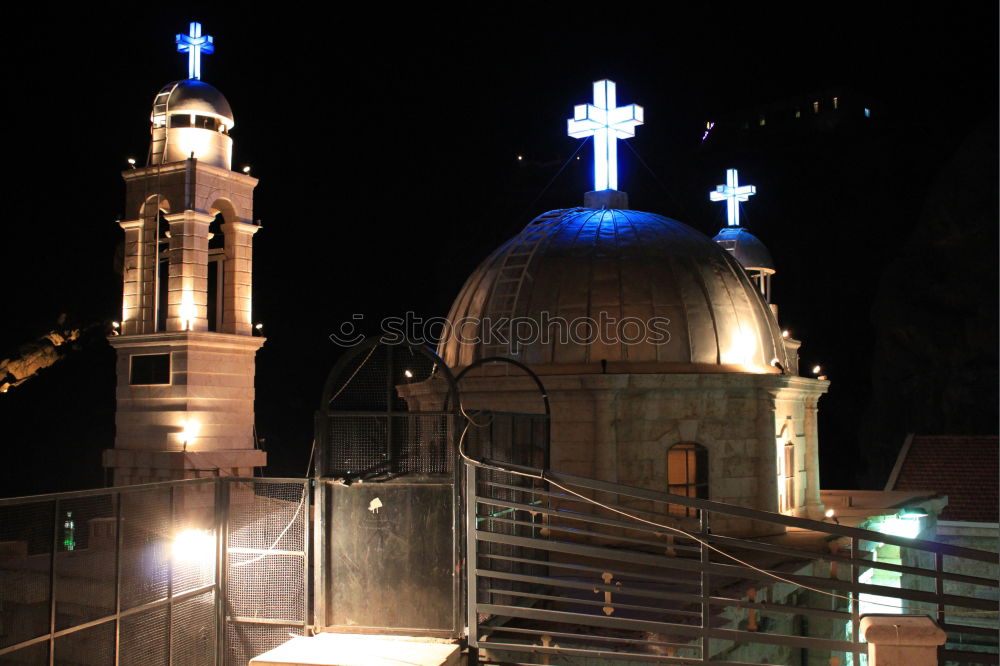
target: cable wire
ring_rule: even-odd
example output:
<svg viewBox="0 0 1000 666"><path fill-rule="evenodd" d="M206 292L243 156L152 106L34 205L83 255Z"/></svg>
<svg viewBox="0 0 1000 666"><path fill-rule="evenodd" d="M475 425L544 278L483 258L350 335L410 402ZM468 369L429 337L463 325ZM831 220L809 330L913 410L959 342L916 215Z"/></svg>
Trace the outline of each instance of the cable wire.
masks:
<svg viewBox="0 0 1000 666"><path fill-rule="evenodd" d="M459 442L459 455L474 466L544 481L584 501L632 520L640 522L675 533L690 539L708 549L756 572L778 581L834 598L860 603L860 599L832 592L802 584L768 571L728 553L700 538L693 533L674 527L639 517L597 501L573 490L545 476L544 471L540 474L532 474L495 465L489 465L473 459L466 455L463 448L465 436L472 423L468 423L461 434ZM924 609L917 607L908 607L867 600L869 604L900 610L919 610L944 615L945 611L934 609ZM947 613L953 616L967 616L987 614L995 614L999 611L970 611Z"/></svg>

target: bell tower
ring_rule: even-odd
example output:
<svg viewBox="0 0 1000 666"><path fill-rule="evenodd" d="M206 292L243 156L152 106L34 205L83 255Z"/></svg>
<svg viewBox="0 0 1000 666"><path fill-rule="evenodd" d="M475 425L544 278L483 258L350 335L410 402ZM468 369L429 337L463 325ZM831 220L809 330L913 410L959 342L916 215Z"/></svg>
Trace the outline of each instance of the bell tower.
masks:
<svg viewBox="0 0 1000 666"><path fill-rule="evenodd" d="M223 94L200 79L200 56L214 50L213 37L201 34L201 25L191 22L189 34L176 36L178 50L189 55L189 78L166 84L154 98L151 116L151 142L145 166L125 169L126 218L119 223L126 234L122 318L117 334L108 339L117 352L117 398L115 447L104 452L103 465L113 471L115 486L214 475L250 475L266 462L264 452L255 448L253 395L256 351L265 343L252 326L252 240L259 227L253 223L253 191L258 181L248 174L231 171L233 113Z"/></svg>

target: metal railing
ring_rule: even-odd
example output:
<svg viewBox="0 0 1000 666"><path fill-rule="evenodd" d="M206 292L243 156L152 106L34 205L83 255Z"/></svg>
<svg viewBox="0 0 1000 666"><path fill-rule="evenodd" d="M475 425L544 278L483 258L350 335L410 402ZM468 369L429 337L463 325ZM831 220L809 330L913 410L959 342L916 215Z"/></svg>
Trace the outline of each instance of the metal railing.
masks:
<svg viewBox="0 0 1000 666"><path fill-rule="evenodd" d="M996 568L997 554L640 489L542 470L466 459L466 531L468 562L467 607L470 645L483 661L524 662L528 653L548 664L556 655L602 657L624 662L801 664L808 657L863 664L866 648L858 634L863 605L879 612L928 613L949 633L949 644L941 652L941 662L997 663L997 575L970 575L968 564ZM878 561L872 553L886 545L900 549L900 562ZM879 571L901 586L858 582ZM711 533L714 525L718 531L774 534L769 537L741 538Z"/></svg>
<svg viewBox="0 0 1000 666"><path fill-rule="evenodd" d="M206 478L0 500L0 664L169 664L245 664L248 658L285 641L290 631L304 632L307 620L306 569L308 565L308 481L300 479L258 479Z"/></svg>

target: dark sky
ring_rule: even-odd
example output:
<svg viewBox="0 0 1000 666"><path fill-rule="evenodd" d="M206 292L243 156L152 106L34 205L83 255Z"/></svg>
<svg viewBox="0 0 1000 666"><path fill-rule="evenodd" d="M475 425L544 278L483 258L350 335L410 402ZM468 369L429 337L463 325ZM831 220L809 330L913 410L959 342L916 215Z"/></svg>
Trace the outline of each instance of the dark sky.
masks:
<svg viewBox="0 0 1000 666"><path fill-rule="evenodd" d="M3 117L7 163L0 319L0 356L47 329L61 311L83 324L119 317L121 285L115 270L126 158L146 159L150 103L160 86L186 74L186 58L174 52L173 35L198 18L218 50L203 61L203 79L224 91L236 114L234 168L251 163L258 185L255 215L265 227L255 238L255 315L270 340L258 356L258 429L267 439L275 474L302 474L323 379L340 351L326 336L355 312L371 321L412 310L424 316L444 315L469 272L496 247L544 210L580 205L591 180L589 147L542 192L579 144L564 133L572 105L589 101L591 80L616 79L621 103L642 103L647 115L630 148L621 148L621 189L631 192L631 207L668 215L711 235L723 224L723 208L706 200L731 165L760 192L746 207L748 226L770 247L778 267L774 288L784 324L803 339L803 364L824 363L834 384L821 406L822 445L857 451L857 422L869 399L872 297L884 266L900 251L934 176L978 125L997 125L997 7L971 2L931 12L912 5L790 4L762 11L746 6L664 4L660 16L623 5L620 18L568 19L513 7L395 15L377 8L367 15L196 10L171 2L160 12L25 14L7 19ZM0 443L15 456L3 479L9 494L100 485L99 450L113 445L113 353L99 338L36 380L0 397ZM838 87L878 103L878 131L846 143L836 135L796 145L706 149L699 140L706 121L771 102ZM826 466L824 485L850 484L852 473Z"/></svg>

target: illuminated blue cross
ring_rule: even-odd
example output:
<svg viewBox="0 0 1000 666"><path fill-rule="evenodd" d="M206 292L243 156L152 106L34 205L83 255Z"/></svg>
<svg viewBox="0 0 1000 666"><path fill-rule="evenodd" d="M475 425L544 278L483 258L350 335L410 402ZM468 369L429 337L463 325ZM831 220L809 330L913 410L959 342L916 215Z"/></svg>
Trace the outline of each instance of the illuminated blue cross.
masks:
<svg viewBox="0 0 1000 666"><path fill-rule="evenodd" d="M715 190L710 192L710 201L720 201L725 200L727 204L728 226L736 227L740 226L739 211L739 203L748 201L749 197L757 193L754 185L739 185L737 169L727 169L727 183L723 185L718 185Z"/></svg>
<svg viewBox="0 0 1000 666"><path fill-rule="evenodd" d="M214 52L213 36L207 35L201 35L202 27L199 22L190 22L189 27L189 34L176 34L177 51L188 54L189 79L200 79L200 62L202 53L209 54Z"/></svg>
<svg viewBox="0 0 1000 666"><path fill-rule="evenodd" d="M617 190L617 140L634 136L636 126L643 124L643 107L635 104L620 107L616 106L616 84L609 80L600 80L593 83L593 104L575 105L574 110L574 117L568 120L568 135L574 138L594 137L594 174L594 191Z"/></svg>

